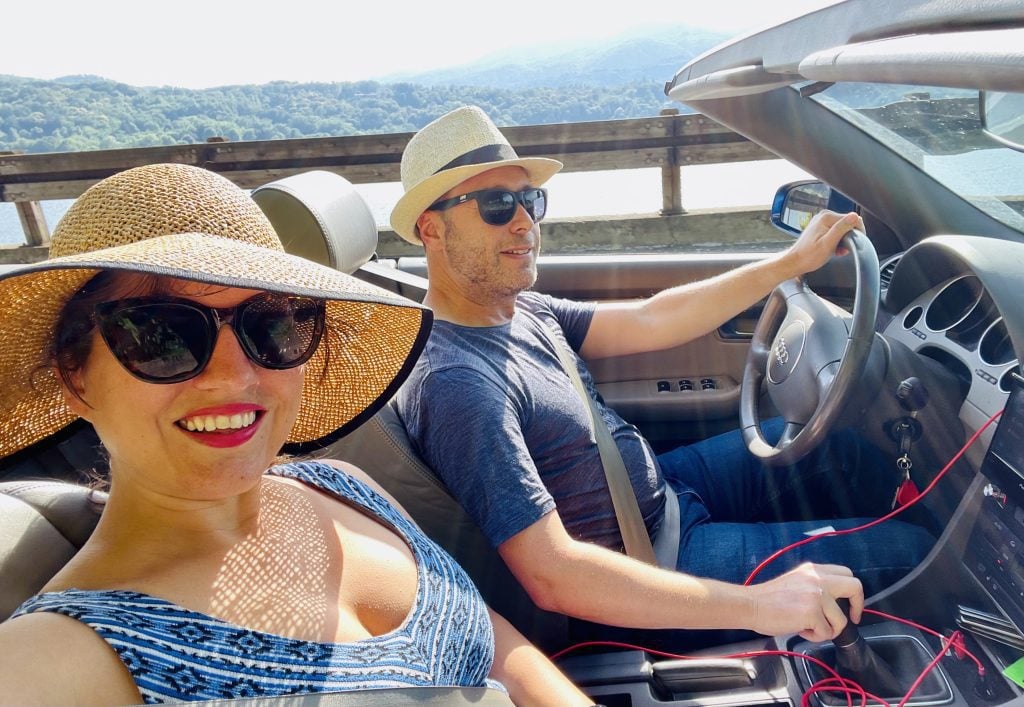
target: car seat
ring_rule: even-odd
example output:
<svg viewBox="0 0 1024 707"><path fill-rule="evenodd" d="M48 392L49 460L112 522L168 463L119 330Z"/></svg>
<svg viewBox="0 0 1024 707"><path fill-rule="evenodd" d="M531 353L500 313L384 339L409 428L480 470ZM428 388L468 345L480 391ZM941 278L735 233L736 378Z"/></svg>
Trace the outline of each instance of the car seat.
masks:
<svg viewBox="0 0 1024 707"><path fill-rule="evenodd" d="M22 602L36 593L72 557L88 538L96 524L106 498L106 493L94 490L83 482L90 477L101 478L106 470L106 462L93 428L86 422L80 420L43 441L0 461L0 620L6 619Z"/></svg>
<svg viewBox="0 0 1024 707"><path fill-rule="evenodd" d="M94 529L107 495L78 484L55 480L18 480L0 483L0 602L0 620L6 619L23 602L38 591L82 546Z"/></svg>

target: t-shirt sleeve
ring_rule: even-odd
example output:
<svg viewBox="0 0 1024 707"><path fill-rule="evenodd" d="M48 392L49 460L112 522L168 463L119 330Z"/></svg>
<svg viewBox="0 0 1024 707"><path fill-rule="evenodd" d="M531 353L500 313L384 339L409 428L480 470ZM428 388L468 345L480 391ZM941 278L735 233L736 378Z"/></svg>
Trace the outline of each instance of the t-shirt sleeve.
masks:
<svg viewBox="0 0 1024 707"><path fill-rule="evenodd" d="M597 302L579 301L554 297L544 294L530 292L521 295L521 301L523 305L537 316L543 319L549 316L554 319L562 330L566 340L572 349L578 353L584 342L597 307Z"/></svg>
<svg viewBox="0 0 1024 707"><path fill-rule="evenodd" d="M523 438L521 416L516 403L501 387L478 371L465 367L452 367L429 373L423 377L418 391L413 391L417 405L404 406L403 418L419 454L446 485L452 494L474 520L494 547L530 526L555 508L554 500L542 482Z"/></svg>

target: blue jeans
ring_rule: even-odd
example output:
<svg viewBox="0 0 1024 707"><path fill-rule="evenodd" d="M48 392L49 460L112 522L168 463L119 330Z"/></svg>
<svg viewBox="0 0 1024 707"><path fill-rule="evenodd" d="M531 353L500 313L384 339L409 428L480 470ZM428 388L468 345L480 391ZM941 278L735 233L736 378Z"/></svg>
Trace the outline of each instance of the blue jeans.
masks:
<svg viewBox="0 0 1024 707"><path fill-rule="evenodd" d="M658 456L658 461L666 479L679 498L681 530L677 569L692 575L742 584L759 563L780 548L806 538L805 532L830 526L838 530L857 526L889 512L898 480L894 458L888 458L850 429L833 433L809 455L790 467L767 467L749 453L738 429ZM755 583L775 577L805 561L847 565L862 582L867 597L902 577L922 560L934 543L932 535L919 526L892 519L867 530L836 537L820 538L783 555L756 575ZM752 639L756 634L737 630L643 630L618 628L574 619L569 622L571 641L614 640L670 651L682 651ZM774 419L761 424L765 438L774 444L783 429L782 420Z"/></svg>
<svg viewBox="0 0 1024 707"><path fill-rule="evenodd" d="M658 456L663 475L679 498L681 530L677 568L693 575L742 584L760 562L777 550L807 537L806 532L829 526L838 530L858 526L889 511L899 477L894 458L887 458L852 430L836 431L804 459L789 467L768 467L749 454L738 429ZM818 539L786 553L760 572L754 581L765 581L805 561L846 565L863 583L868 596L902 577L925 557L935 540L924 528L894 519L867 530L848 535ZM782 432L783 422L776 418L761 425L766 439L773 443Z"/></svg>

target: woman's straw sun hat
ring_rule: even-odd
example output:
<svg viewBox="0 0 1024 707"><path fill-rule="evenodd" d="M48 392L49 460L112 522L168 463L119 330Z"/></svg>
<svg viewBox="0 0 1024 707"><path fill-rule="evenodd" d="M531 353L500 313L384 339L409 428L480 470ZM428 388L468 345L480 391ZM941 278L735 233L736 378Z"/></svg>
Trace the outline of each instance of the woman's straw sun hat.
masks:
<svg viewBox="0 0 1024 707"><path fill-rule="evenodd" d="M50 259L0 274L0 457L5 457L55 433L77 419L63 401L59 381L47 358L57 317L68 299L101 269L159 275L224 286L307 295L327 300L328 331L306 369L302 405L288 441L294 451L331 441L372 415L394 392L407 375L425 343L432 319L427 308L335 270L285 252L269 221L248 194L227 179L212 172L188 165L160 164L129 169L101 181L83 193L53 231Z"/></svg>
<svg viewBox="0 0 1024 707"><path fill-rule="evenodd" d="M536 157L520 158L508 141L484 112L476 106L466 106L447 113L425 126L412 137L404 151L401 163L401 176L404 192L391 213L391 224L396 233L413 244L423 245L414 227L420 215L444 194L462 182L485 171L506 166L520 166L525 169L531 186L541 186L564 166L557 160Z"/></svg>

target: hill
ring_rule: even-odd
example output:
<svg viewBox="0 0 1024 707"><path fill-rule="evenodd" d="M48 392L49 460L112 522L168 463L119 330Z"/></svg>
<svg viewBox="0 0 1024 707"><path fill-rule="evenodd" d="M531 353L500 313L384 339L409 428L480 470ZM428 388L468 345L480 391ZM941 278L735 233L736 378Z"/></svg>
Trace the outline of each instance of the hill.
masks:
<svg viewBox="0 0 1024 707"><path fill-rule="evenodd" d="M653 116L666 106L682 108L666 99L662 86L684 62L723 39L720 35L677 27L652 28L600 42L584 42L558 47L525 47L515 53L496 54L470 65L412 75L386 77L380 80L337 83L277 82L196 90L171 87L137 87L86 74L45 80L0 75L0 149L33 152L74 151L202 142L214 135L237 141L415 131L445 111L469 102L483 107L499 125L538 124Z"/></svg>

